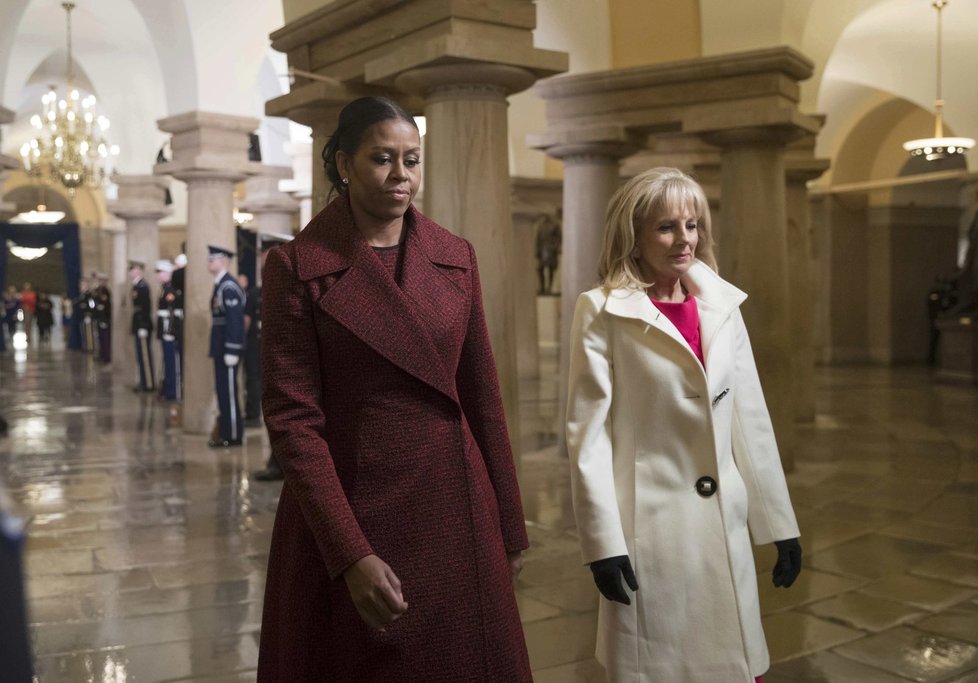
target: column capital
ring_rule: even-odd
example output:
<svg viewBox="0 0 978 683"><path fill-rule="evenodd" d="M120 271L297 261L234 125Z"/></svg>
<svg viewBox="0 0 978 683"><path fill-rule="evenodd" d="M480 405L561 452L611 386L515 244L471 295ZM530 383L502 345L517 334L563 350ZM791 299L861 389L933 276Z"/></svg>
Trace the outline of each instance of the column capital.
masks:
<svg viewBox="0 0 978 683"><path fill-rule="evenodd" d="M526 142L531 147L543 151L550 156L570 164L581 163L601 163L616 162L633 154L644 145L644 137L622 126L610 125L597 125L528 135Z"/></svg>
<svg viewBox="0 0 978 683"><path fill-rule="evenodd" d="M422 67L408 70L397 75L394 80L395 87L406 92L423 96L428 103L442 99L491 100L502 101L510 94L524 90L532 85L537 77L532 71L520 67L488 63L456 63Z"/></svg>
<svg viewBox="0 0 978 683"><path fill-rule="evenodd" d="M830 159L812 157L807 159L791 158L787 158L785 162L786 179L790 183L805 183L820 177L831 165Z"/></svg>
<svg viewBox="0 0 978 683"><path fill-rule="evenodd" d="M696 116L692 116L684 123L683 132L697 135L709 144L724 148L743 147L784 147L795 141L819 131L823 121L822 117L803 114L795 109L766 109L732 108L728 110L715 109Z"/></svg>
<svg viewBox="0 0 978 683"><path fill-rule="evenodd" d="M171 142L172 160L154 165L154 175L170 175L184 181L195 179L209 179L235 181L260 172L261 163L248 160L249 134L258 128L259 120L255 118L201 111L192 111L157 120L159 130L172 134Z"/></svg>
<svg viewBox="0 0 978 683"><path fill-rule="evenodd" d="M118 187L118 199L107 202L107 208L110 213L125 220L134 219L147 219L158 220L171 214L173 210L165 205L165 194L169 184L169 179L153 175L124 175L114 174L111 179Z"/></svg>
<svg viewBox="0 0 978 683"><path fill-rule="evenodd" d="M292 178L293 174L292 167L264 165L261 173L245 180L245 199L239 205L242 210L255 214L270 213L292 213L298 210L300 204L288 194L279 189L279 181Z"/></svg>

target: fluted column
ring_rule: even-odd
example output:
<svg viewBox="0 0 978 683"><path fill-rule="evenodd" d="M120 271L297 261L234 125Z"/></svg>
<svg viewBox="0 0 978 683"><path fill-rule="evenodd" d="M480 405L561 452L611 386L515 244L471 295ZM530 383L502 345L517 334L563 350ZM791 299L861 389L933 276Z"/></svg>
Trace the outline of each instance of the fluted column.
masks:
<svg viewBox="0 0 978 683"><path fill-rule="evenodd" d="M210 300L214 278L206 270L207 245L213 243L235 249L236 233L232 218L234 205L233 194L234 183L261 172L262 164L248 161L249 134L258 127L258 119L205 112L190 112L157 121L159 129L172 134L173 161L155 166L154 172L159 175L169 175L188 184L187 253L185 302L183 430L188 433L208 434L213 424L213 415L210 410L214 394L212 361L208 356L211 319Z"/></svg>
<svg viewBox="0 0 978 683"><path fill-rule="evenodd" d="M807 186L807 182L820 176L829 166L828 160L812 159L800 161L788 160L786 176L788 279L790 309L790 330L792 370L792 383L795 389L793 398L795 422L812 423L815 418L814 370L815 362L815 307L812 303L815 295L816 269L810 204Z"/></svg>
<svg viewBox="0 0 978 683"><path fill-rule="evenodd" d="M536 78L526 69L488 64L429 66L405 72L395 79L396 87L424 96L427 125L424 160L425 212L437 222L471 241L478 257L486 314L510 435L515 447L519 438L515 307L512 222L508 162L507 94L526 89Z"/></svg>
<svg viewBox="0 0 978 683"><path fill-rule="evenodd" d="M111 337L113 370L127 372L131 375L135 364L134 353L130 339L130 323L131 309L130 284L127 278L128 264L127 229L111 229L112 249L112 261L109 275L112 300L112 320Z"/></svg>
<svg viewBox="0 0 978 683"><path fill-rule="evenodd" d="M721 183L720 208L722 231L717 237L720 275L750 295L742 308L750 334L754 353L785 469L792 470L794 462L794 408L796 387L792 386L792 376L794 344L792 340L786 203L785 144L800 135L801 131L789 127L767 126L720 131L703 136L706 141L721 147Z"/></svg>

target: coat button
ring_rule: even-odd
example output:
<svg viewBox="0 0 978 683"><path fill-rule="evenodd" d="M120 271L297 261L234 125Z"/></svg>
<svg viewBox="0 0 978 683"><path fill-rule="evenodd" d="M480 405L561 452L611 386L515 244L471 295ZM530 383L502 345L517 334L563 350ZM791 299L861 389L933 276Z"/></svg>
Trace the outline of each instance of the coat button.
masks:
<svg viewBox="0 0 978 683"><path fill-rule="evenodd" d="M717 489L717 484L716 480L708 476L703 476L697 480L695 485L696 491L701 497L708 498L714 495Z"/></svg>

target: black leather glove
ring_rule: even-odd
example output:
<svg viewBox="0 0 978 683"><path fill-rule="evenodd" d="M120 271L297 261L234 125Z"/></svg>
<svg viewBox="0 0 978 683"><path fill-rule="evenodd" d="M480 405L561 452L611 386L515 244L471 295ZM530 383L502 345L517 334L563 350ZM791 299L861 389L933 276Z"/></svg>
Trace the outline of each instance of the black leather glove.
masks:
<svg viewBox="0 0 978 683"><path fill-rule="evenodd" d="M590 563L590 568L593 574L595 583L601 594L610 601L618 602L630 606L630 599L621 582L622 575L633 592L639 589L628 555L622 555L603 559Z"/></svg>
<svg viewBox="0 0 978 683"><path fill-rule="evenodd" d="M802 549L798 539L794 538L775 542L778 552L778 558L772 572L773 586L789 588L800 574L802 563Z"/></svg>

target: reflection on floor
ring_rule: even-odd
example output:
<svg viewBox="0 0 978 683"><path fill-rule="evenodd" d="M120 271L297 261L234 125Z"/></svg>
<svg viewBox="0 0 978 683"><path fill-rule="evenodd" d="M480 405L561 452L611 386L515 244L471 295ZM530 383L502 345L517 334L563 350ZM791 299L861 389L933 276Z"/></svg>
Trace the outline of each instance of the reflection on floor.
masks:
<svg viewBox="0 0 978 683"><path fill-rule="evenodd" d="M186 437L175 427L169 407L150 396L135 395L83 355L33 351L20 363L8 353L0 358L0 409L11 422L10 436L0 442L0 476L31 521L27 565L33 642L40 681L253 681L266 557L279 485L254 482L248 474L263 464L266 450L261 429L249 430L245 448L218 453L207 449L203 437ZM774 591L767 576L774 557L768 546L757 550L765 625L774 665L764 682L977 682L978 673L978 390L934 385L924 369L838 368L818 371L818 420L802 430L797 470L789 477L806 547L806 570L793 589ZM523 385L522 483L532 544L518 596L537 682L604 681L593 654L597 594L579 557L564 465L553 448L554 381Z"/></svg>

